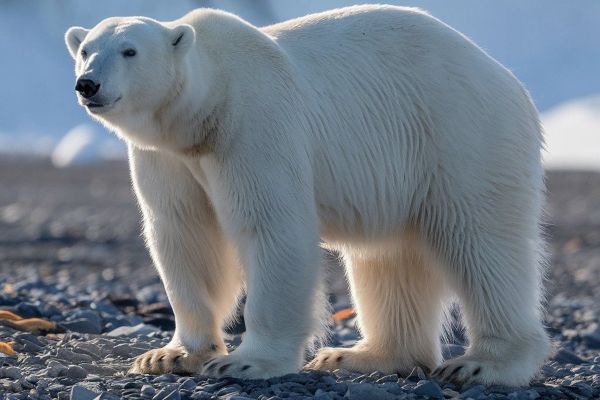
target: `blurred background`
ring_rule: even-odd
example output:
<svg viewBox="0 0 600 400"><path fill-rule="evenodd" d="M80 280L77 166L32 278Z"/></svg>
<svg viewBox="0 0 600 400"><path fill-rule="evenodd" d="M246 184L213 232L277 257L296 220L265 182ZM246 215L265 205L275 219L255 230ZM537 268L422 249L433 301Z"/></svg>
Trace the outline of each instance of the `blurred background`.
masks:
<svg viewBox="0 0 600 400"><path fill-rule="evenodd" d="M124 146L99 125L94 123L76 103L74 89L73 63L64 45L63 34L69 26L78 25L90 28L106 17L117 15L143 15L165 20L178 18L191 9L202 6L222 8L238 14L256 25L265 25L310 13L357 3L350 0L211 0L175 0L167 2L154 0L104 0L100 2L88 0L40 0L36 1L2 0L0 4L0 51L3 56L0 62L0 85L2 96L0 100L0 153L54 155L54 163L59 166L101 159L124 158ZM480 0L414 1L387 1L393 4L421 7L465 34L512 71L528 88L541 113L547 135L548 149L546 161L549 168L600 168L600 1L582 0L576 2L535 0L508 0L500 2Z"/></svg>

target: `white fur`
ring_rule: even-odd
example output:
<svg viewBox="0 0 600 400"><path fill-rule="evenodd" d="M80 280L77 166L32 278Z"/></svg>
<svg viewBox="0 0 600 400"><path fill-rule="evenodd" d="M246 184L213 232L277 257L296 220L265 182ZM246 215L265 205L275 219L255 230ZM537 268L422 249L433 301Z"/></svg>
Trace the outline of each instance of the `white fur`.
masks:
<svg viewBox="0 0 600 400"><path fill-rule="evenodd" d="M541 243L538 226L543 198L543 173L540 161L542 135L535 106L514 76L458 32L418 9L371 5L351 7L308 16L259 29L230 14L208 9L195 10L177 21L161 23L145 18L110 18L89 31L74 28L65 38L76 59L76 74L102 82L98 96L108 107L88 111L129 143L132 178L143 214L147 242L175 311L177 327L173 344L192 352L205 352L209 344L218 344L220 355L204 372L245 377L266 377L299 370L309 338L319 325L320 241L343 253L364 339L354 349L324 349L309 366L326 369L345 367L361 370L409 371L416 364L432 369L441 362L439 340L442 305L447 292L454 291L462 304L471 344L465 356L448 362L439 377L462 382L526 384L548 353L548 341L540 321L540 271ZM247 330L240 348L225 356L220 330L244 281L247 293L245 316ZM137 57L123 58L120 52L127 47L136 47ZM87 61L77 54L86 47Z"/></svg>

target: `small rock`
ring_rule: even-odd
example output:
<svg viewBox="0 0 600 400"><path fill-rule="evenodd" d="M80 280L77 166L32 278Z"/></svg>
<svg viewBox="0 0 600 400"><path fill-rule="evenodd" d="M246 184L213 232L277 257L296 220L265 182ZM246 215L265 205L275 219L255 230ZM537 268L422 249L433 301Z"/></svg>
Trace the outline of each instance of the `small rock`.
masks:
<svg viewBox="0 0 600 400"><path fill-rule="evenodd" d="M554 356L552 359L561 363L567 363L574 364L578 365L583 363L584 361L582 359L572 352L564 348L560 348Z"/></svg>
<svg viewBox="0 0 600 400"><path fill-rule="evenodd" d="M144 324L140 323L134 326L122 326L115 329L105 334L108 336L113 336L111 337L120 336L132 336L147 335L156 331L157 329L149 325Z"/></svg>
<svg viewBox="0 0 600 400"><path fill-rule="evenodd" d="M575 382L568 386L571 388L575 391L582 396L587 398L591 398L593 391L592 387L588 384L582 381L578 381L580 382Z"/></svg>
<svg viewBox="0 0 600 400"><path fill-rule="evenodd" d="M314 400L330 400L334 398L332 395L320 389L318 389L315 393L313 399ZM334 393L333 393L334 395L336 394Z"/></svg>
<svg viewBox="0 0 600 400"><path fill-rule="evenodd" d="M127 358L131 357L132 356L131 345L127 343L123 343L118 345L113 348L113 354L120 357Z"/></svg>
<svg viewBox="0 0 600 400"><path fill-rule="evenodd" d="M156 391L151 385L143 385L140 392L143 397L152 397L155 395Z"/></svg>
<svg viewBox="0 0 600 400"><path fill-rule="evenodd" d="M197 384L194 379L190 378L184 380L179 387L180 390L190 390L190 391L196 388Z"/></svg>
<svg viewBox="0 0 600 400"><path fill-rule="evenodd" d="M433 398L444 398L444 394L439 386L435 382L427 380L422 380L417 383L414 389L414 393L421 396L427 396Z"/></svg>
<svg viewBox="0 0 600 400"><path fill-rule="evenodd" d="M87 371L83 368L81 366L73 365L69 367L65 374L66 376L76 380L81 380L85 379L87 375Z"/></svg>
<svg viewBox="0 0 600 400"><path fill-rule="evenodd" d="M216 394L218 397L224 396L238 391L242 388L238 385L234 385L230 386L227 386L220 389Z"/></svg>
<svg viewBox="0 0 600 400"><path fill-rule="evenodd" d="M93 361L92 357L86 354L76 353L67 349L63 348L59 348L57 352L57 357L61 359L69 362L75 364L86 362L91 362Z"/></svg>
<svg viewBox="0 0 600 400"><path fill-rule="evenodd" d="M65 374L68 369L67 367L60 363L54 360L52 360L48 363L47 368L47 376L55 378Z"/></svg>
<svg viewBox="0 0 600 400"><path fill-rule="evenodd" d="M110 393L104 392L94 398L93 400L119 400L122 398L118 396Z"/></svg>
<svg viewBox="0 0 600 400"><path fill-rule="evenodd" d="M101 356L101 351L100 347L93 343L85 342L78 342L74 344L74 346L80 353L83 353L89 355L94 358L94 357L99 358L100 354Z"/></svg>
<svg viewBox="0 0 600 400"><path fill-rule="evenodd" d="M106 366L97 365L89 363L84 363L80 364L80 366L85 369L88 374L93 374L103 376L110 376L115 374L118 372L116 369Z"/></svg>
<svg viewBox="0 0 600 400"><path fill-rule="evenodd" d="M67 330L81 333L96 334L100 334L102 331L102 325L101 320L98 324L95 320L90 320L81 318L68 321L64 321L59 324Z"/></svg>
<svg viewBox="0 0 600 400"><path fill-rule="evenodd" d="M1 368L0 369L0 377L13 379L15 380L21 378L22 375L18 367L11 367L3 368L5 367Z"/></svg>
<svg viewBox="0 0 600 400"><path fill-rule="evenodd" d="M445 397L450 398L455 398L459 396L460 394L460 393L448 388L446 388L442 390L442 391Z"/></svg>
<svg viewBox="0 0 600 400"><path fill-rule="evenodd" d="M153 400L180 400L181 398L180 394L178 389L165 388L157 393L153 398Z"/></svg>
<svg viewBox="0 0 600 400"><path fill-rule="evenodd" d="M348 398L358 400L368 399L373 400L385 400L394 399L395 396L382 389L381 389L374 385L366 383L362 383L348 386Z"/></svg>
<svg viewBox="0 0 600 400"><path fill-rule="evenodd" d="M482 385L477 385L468 389L461 393L459 397L462 399L466 399L471 398L477 400L485 397L485 387Z"/></svg>
<svg viewBox="0 0 600 400"><path fill-rule="evenodd" d="M74 385L71 390L69 399L72 400L91 400L95 399L97 395L99 394L95 392L84 387L79 385Z"/></svg>

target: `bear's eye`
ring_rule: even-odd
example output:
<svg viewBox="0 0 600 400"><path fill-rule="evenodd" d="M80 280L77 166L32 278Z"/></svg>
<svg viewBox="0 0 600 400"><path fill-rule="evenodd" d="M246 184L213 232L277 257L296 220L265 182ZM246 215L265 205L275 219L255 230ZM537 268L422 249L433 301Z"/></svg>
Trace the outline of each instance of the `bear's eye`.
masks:
<svg viewBox="0 0 600 400"><path fill-rule="evenodd" d="M136 55L136 51L133 49L128 49L124 50L123 53L122 53L124 57L134 57Z"/></svg>
<svg viewBox="0 0 600 400"><path fill-rule="evenodd" d="M82 49L80 53L82 58L83 59L85 60L87 58L87 54L88 55L86 50Z"/></svg>

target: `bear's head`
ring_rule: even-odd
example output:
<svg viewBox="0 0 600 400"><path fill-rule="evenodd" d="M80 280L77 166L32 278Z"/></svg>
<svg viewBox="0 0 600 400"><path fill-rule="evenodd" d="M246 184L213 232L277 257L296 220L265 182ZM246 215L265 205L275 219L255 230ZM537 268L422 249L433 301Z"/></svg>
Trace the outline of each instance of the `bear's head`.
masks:
<svg viewBox="0 0 600 400"><path fill-rule="evenodd" d="M69 51L75 62L76 83L75 88L79 102L91 116L111 126L127 125L127 120L137 115L151 114L163 104L167 96L172 96L183 57L188 52L195 40L195 32L192 26L184 24L171 27L149 18L141 17L114 17L103 21L90 30L79 27L72 27L65 33L65 40Z"/></svg>

